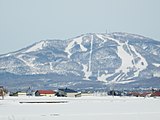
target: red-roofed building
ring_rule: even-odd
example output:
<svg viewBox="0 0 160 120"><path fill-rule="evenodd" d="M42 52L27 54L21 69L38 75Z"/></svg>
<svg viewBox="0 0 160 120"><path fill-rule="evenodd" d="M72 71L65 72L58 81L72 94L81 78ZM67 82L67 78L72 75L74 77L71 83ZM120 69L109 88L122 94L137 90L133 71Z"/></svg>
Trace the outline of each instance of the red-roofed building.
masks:
<svg viewBox="0 0 160 120"><path fill-rule="evenodd" d="M151 95L151 97L154 97L159 96L160 98L160 91L155 91L157 92L153 92Z"/></svg>
<svg viewBox="0 0 160 120"><path fill-rule="evenodd" d="M139 97L140 95L140 93L138 92L129 92L128 95L130 96L134 96Z"/></svg>
<svg viewBox="0 0 160 120"><path fill-rule="evenodd" d="M151 96L151 92L143 92L145 93L141 93L140 96L141 97L150 97Z"/></svg>
<svg viewBox="0 0 160 120"><path fill-rule="evenodd" d="M50 97L55 96L56 92L52 90L38 90L35 92L35 96L49 96Z"/></svg>

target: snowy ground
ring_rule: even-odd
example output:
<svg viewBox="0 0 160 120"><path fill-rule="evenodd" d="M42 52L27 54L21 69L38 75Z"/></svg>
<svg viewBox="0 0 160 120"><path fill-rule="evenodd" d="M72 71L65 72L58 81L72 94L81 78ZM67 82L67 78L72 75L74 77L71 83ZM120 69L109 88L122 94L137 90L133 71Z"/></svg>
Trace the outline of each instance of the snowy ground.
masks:
<svg viewBox="0 0 160 120"><path fill-rule="evenodd" d="M125 97L115 97L107 96L103 97L93 96L89 96L91 97L69 98L45 97L5 97L5 99L4 100L0 100L0 120L152 120L160 120L160 98L147 98ZM60 102L64 102L66 103L19 103L22 102Z"/></svg>

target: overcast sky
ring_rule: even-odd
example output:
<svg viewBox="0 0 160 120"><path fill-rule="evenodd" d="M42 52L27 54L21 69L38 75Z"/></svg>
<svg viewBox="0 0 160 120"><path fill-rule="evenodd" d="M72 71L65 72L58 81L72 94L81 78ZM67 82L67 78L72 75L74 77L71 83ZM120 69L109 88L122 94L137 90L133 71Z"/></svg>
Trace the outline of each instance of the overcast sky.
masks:
<svg viewBox="0 0 160 120"><path fill-rule="evenodd" d="M160 0L0 0L0 54L11 52L22 48L32 44L41 40L52 39L62 39L62 40L75 37L84 33L102 33L106 31L106 28L110 32L127 32L131 33L138 34L158 40L160 40Z"/></svg>

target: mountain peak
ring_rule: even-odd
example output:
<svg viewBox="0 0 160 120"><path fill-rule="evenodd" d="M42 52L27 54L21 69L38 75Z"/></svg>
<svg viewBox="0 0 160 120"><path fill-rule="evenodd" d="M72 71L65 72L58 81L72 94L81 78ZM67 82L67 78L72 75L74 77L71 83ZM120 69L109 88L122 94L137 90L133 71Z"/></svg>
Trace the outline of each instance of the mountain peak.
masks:
<svg viewBox="0 0 160 120"><path fill-rule="evenodd" d="M43 40L39 42L34 44L29 48L27 48L29 49L25 51L26 53L33 52L40 50L47 46L48 41L47 40Z"/></svg>
<svg viewBox="0 0 160 120"><path fill-rule="evenodd" d="M76 84L82 84L85 82L81 80L88 80L93 82L97 81L101 81L106 84L114 83L119 84L128 84L137 81L147 79L151 79L159 76L160 67L160 42L154 43L152 39L137 35L128 33L117 32L109 34L103 33L90 33L84 34L74 38L66 40L43 40L21 50L11 53L5 55L1 55L0 60L0 70L4 73L10 73L23 76L30 75L28 76L37 75L39 79L43 80L38 75L45 75L52 74L51 78L43 78L45 82L47 80L58 79L71 81L70 84L75 82L75 80L80 82ZM54 84L50 82L50 86L54 86ZM150 41L152 42L145 42Z"/></svg>

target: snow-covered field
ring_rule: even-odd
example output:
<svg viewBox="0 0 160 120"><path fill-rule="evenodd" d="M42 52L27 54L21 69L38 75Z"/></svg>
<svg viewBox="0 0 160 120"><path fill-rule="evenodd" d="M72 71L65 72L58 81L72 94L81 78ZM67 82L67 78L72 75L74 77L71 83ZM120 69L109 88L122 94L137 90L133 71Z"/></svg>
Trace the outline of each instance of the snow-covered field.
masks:
<svg viewBox="0 0 160 120"><path fill-rule="evenodd" d="M71 98L43 97L5 97L5 99L4 100L0 100L0 120L152 120L160 120L160 98L147 98L125 97L116 97L106 96L102 97L94 96L85 96L87 97ZM43 102L41 103L24 103L26 102ZM65 102L63 103L50 103L52 102ZM49 103L42 103L44 102L51 102Z"/></svg>

